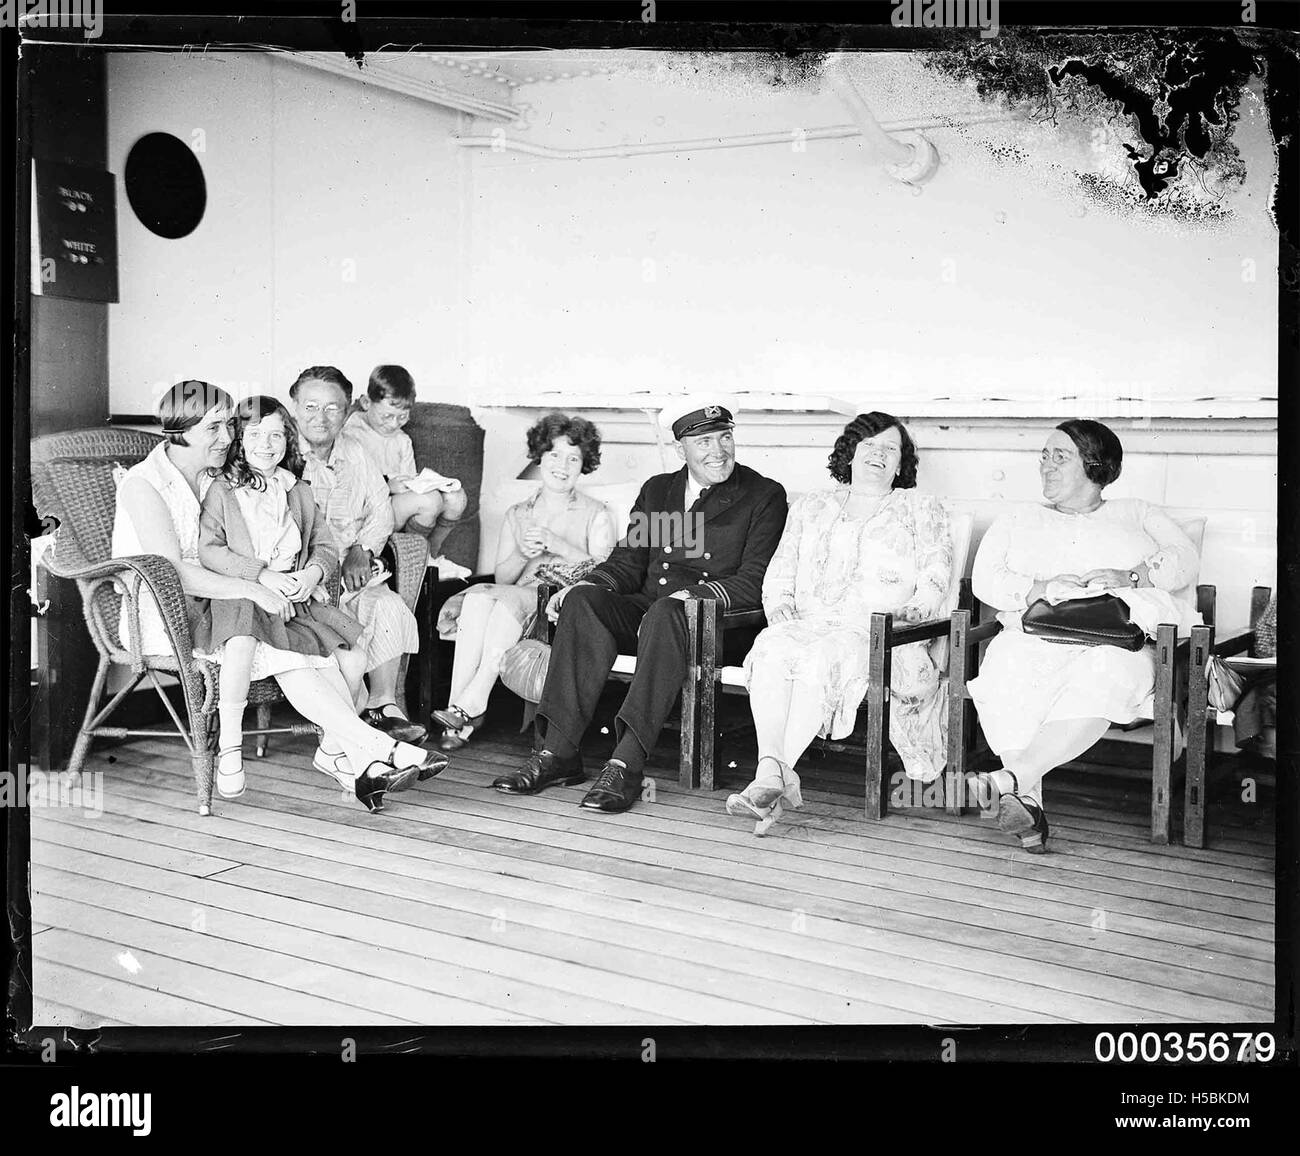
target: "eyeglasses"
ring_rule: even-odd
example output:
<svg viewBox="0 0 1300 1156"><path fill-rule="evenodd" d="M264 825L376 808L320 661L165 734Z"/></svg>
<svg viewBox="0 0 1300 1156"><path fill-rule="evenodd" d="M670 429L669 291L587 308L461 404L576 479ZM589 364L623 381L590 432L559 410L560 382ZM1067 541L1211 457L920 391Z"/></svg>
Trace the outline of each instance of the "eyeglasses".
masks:
<svg viewBox="0 0 1300 1156"><path fill-rule="evenodd" d="M314 402L308 402L301 407L304 414L308 417L314 417L323 412L331 420L340 416L343 412L343 407L335 403L328 404L323 407Z"/></svg>
<svg viewBox="0 0 1300 1156"><path fill-rule="evenodd" d="M1044 449L1040 455L1040 461L1043 465L1050 461L1055 466L1059 467L1079 456L1075 452L1058 449L1050 450Z"/></svg>

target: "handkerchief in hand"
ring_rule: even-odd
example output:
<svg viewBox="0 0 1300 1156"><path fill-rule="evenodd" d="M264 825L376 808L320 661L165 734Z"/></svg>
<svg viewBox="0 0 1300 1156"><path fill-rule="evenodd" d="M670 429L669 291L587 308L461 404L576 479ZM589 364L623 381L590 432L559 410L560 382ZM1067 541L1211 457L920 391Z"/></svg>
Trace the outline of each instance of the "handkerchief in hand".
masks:
<svg viewBox="0 0 1300 1156"><path fill-rule="evenodd" d="M420 471L415 477L407 481L408 488L413 492L420 493L439 491L446 493L456 492L462 489L462 485L459 480L442 475L427 467Z"/></svg>

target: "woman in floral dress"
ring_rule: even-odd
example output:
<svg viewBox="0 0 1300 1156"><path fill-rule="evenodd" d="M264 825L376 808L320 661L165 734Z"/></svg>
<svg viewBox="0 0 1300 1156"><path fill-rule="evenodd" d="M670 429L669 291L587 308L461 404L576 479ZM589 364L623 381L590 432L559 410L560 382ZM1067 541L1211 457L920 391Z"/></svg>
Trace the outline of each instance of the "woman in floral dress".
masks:
<svg viewBox="0 0 1300 1156"><path fill-rule="evenodd" d="M727 801L728 813L758 819L761 830L780 813L780 803L801 806L799 779L793 768L815 736L847 737L868 685L869 619L872 612L890 612L905 623L934 617L943 607L951 581L952 552L948 513L938 499L916 493L917 451L903 424L889 414L874 412L858 416L842 431L828 462L837 487L808 493L792 506L781 542L766 572L762 600L769 625L758 637L743 665L760 752L754 781ZM892 654L890 737L910 777L930 782L943 771L946 745L946 685L932 656L932 642L899 646Z"/></svg>

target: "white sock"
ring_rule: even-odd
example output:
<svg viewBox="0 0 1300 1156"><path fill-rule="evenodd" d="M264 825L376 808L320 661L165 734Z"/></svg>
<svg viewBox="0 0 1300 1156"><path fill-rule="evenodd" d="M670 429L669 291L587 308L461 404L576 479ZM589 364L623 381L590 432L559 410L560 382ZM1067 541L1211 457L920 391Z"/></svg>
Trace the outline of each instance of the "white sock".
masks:
<svg viewBox="0 0 1300 1156"><path fill-rule="evenodd" d="M393 766L399 768L409 767L423 763L428 756L428 752L422 748L406 743L397 743L390 759Z"/></svg>
<svg viewBox="0 0 1300 1156"><path fill-rule="evenodd" d="M989 776L996 786L1001 794L1006 794L1014 792L1017 784L1012 774L1004 769L989 772Z"/></svg>
<svg viewBox="0 0 1300 1156"><path fill-rule="evenodd" d="M243 721L247 700L237 702L218 701L219 736L218 749L223 750L242 747Z"/></svg>

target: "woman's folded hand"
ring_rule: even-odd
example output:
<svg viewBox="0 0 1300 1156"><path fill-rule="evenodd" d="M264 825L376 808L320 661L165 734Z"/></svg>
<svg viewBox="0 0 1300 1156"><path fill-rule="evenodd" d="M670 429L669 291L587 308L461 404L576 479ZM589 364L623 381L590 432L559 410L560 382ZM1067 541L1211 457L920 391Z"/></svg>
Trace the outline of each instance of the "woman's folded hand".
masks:
<svg viewBox="0 0 1300 1156"><path fill-rule="evenodd" d="M1111 568L1098 568L1087 572L1081 576L1080 581L1087 586L1111 588L1132 586L1131 571Z"/></svg>
<svg viewBox="0 0 1300 1156"><path fill-rule="evenodd" d="M298 578L293 574L277 572L268 567L263 569L258 576L258 582L263 586L287 598L292 598L298 589Z"/></svg>

